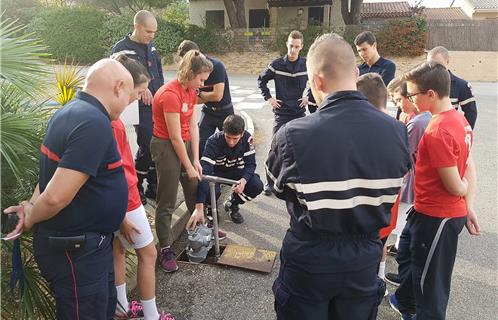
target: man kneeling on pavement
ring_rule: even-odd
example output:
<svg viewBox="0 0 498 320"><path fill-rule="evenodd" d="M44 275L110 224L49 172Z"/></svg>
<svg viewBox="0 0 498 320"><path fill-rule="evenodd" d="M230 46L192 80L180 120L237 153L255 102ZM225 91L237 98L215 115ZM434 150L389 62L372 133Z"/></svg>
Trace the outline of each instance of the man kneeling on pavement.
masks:
<svg viewBox="0 0 498 320"><path fill-rule="evenodd" d="M201 160L203 175L211 175L236 180L240 183L232 187L232 193L229 198L224 204L224 208L229 214L233 222L238 224L243 223L244 219L239 210L239 205L252 200L263 191L263 184L258 174L255 174L256 165L255 150L253 139L249 132L244 130L244 121L241 116L233 114L227 117L223 123L223 130L214 134L207 140ZM189 228L194 227L197 221L203 221L205 211L209 216L211 211L209 200L210 199L208 182L202 180L198 186L196 208L186 227ZM216 185L216 198L218 199L221 193L220 186Z"/></svg>

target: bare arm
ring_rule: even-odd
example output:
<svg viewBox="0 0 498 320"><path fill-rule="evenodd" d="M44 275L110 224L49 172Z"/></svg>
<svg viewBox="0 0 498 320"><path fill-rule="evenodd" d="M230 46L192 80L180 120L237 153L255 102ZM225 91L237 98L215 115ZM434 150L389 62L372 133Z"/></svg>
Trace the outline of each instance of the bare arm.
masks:
<svg viewBox="0 0 498 320"><path fill-rule="evenodd" d="M199 129L197 123L197 112L194 108L194 110L193 114L190 120L190 127L191 143L190 145L193 159L192 163L199 175L199 179L202 174L202 167L199 160L199 143L200 139L199 134Z"/></svg>
<svg viewBox="0 0 498 320"><path fill-rule="evenodd" d="M480 228L478 222L477 216L474 210L474 202L476 191L477 184L476 181L476 171L475 164L472 157L472 154L469 154L469 160L465 176L468 182L468 189L465 199L468 213L466 227L470 235L480 235Z"/></svg>
<svg viewBox="0 0 498 320"><path fill-rule="evenodd" d="M437 168L437 171L440 177L447 192L453 195L458 196L466 196L468 188L468 184L467 179L461 179L457 166L452 166L454 167L449 167Z"/></svg>
<svg viewBox="0 0 498 320"><path fill-rule="evenodd" d="M180 115L179 113L164 113L164 115L170 138L175 152L180 160L181 164L183 165L185 169L192 167L187 151L185 147L184 142L181 136L181 132Z"/></svg>
<svg viewBox="0 0 498 320"><path fill-rule="evenodd" d="M59 167L56 170L52 178L45 189L43 193L39 194L32 206L25 206L25 227L30 228L36 223L50 219L56 215L72 201L85 182L89 179L89 175L75 170ZM36 192L36 188L35 191L34 196Z"/></svg>
<svg viewBox="0 0 498 320"><path fill-rule="evenodd" d="M221 82L223 83L218 83L213 85L213 90L208 92L206 91L200 91L199 98L199 103L202 102L202 103L209 102L218 102L222 100L224 92L225 87L225 83Z"/></svg>

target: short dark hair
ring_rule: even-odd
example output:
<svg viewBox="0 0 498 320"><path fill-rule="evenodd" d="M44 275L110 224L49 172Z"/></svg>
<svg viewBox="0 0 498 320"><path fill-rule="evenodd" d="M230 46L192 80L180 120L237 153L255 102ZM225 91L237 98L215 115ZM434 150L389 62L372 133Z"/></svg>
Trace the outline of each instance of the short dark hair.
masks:
<svg viewBox="0 0 498 320"><path fill-rule="evenodd" d="M429 90L433 90L438 94L440 99L449 96L451 82L449 73L446 68L442 65L433 61L429 61L421 64L403 75L403 80L415 83L421 92L425 92Z"/></svg>
<svg viewBox="0 0 498 320"><path fill-rule="evenodd" d="M187 52L191 50L195 50L200 51L200 50L197 44L194 42L190 40L185 40L181 42L178 48L177 53L180 57L183 57Z"/></svg>
<svg viewBox="0 0 498 320"><path fill-rule="evenodd" d="M372 44L376 43L376 38L374 34L370 31L365 31L358 34L354 40L355 45L359 46L360 45L365 42L369 44L370 45L374 45Z"/></svg>
<svg viewBox="0 0 498 320"><path fill-rule="evenodd" d="M133 79L134 87L136 87L144 82L148 82L152 79L147 69L139 62L129 57L123 53L114 53L110 58L115 60L121 63L130 73Z"/></svg>
<svg viewBox="0 0 498 320"><path fill-rule="evenodd" d="M394 95L393 94L398 92L402 97L407 97L407 85L405 80L403 80L402 76L398 76L391 80L387 86L387 90L390 95Z"/></svg>
<svg viewBox="0 0 498 320"><path fill-rule="evenodd" d="M382 78L379 74L373 73L366 73L358 78L357 83L357 87L360 92L364 94L367 98L377 109L382 110L387 109L387 90Z"/></svg>
<svg viewBox="0 0 498 320"><path fill-rule="evenodd" d="M288 37L288 38L300 40L303 42L303 35L300 31L296 30L292 30L294 31L291 31Z"/></svg>
<svg viewBox="0 0 498 320"><path fill-rule="evenodd" d="M244 133L245 123L242 117L236 114L231 114L233 115L230 115L224 120L223 125L223 129L224 133L226 133L230 135L238 135Z"/></svg>

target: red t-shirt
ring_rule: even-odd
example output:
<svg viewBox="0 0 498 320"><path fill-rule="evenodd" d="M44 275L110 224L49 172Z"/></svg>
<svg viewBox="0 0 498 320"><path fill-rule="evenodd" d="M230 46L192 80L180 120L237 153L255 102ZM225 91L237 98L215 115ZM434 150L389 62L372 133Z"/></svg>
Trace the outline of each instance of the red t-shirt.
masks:
<svg viewBox="0 0 498 320"><path fill-rule="evenodd" d="M192 89L184 89L178 80L174 79L165 84L158 90L154 96L152 107L153 115L153 132L154 136L164 139L169 139L170 137L166 123L164 113L180 113L181 135L183 140L188 142L191 138L190 133L190 121L194 111L194 107L197 102L197 98L196 91Z"/></svg>
<svg viewBox="0 0 498 320"><path fill-rule="evenodd" d="M452 195L446 190L438 173L436 168L451 167L456 166L461 177L463 177L466 170L473 137L472 129L464 117L454 109L435 115L431 119L419 144L414 187L415 195L415 202L414 204L416 211L430 216L442 218L449 217L461 217L467 214L466 204L463 197Z"/></svg>
<svg viewBox="0 0 498 320"><path fill-rule="evenodd" d="M114 138L115 138L119 154L120 154L122 159L125 176L127 182L128 188L128 203L127 212L131 211L137 208L141 205L141 201L137 186L138 180L133 158L131 150L127 139L126 130L124 125L120 119L111 122L113 131Z"/></svg>

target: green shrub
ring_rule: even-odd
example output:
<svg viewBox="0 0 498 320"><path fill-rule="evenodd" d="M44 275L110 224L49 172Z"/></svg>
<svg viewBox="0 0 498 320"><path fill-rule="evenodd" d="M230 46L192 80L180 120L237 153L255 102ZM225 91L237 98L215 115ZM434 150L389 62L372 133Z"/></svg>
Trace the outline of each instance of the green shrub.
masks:
<svg viewBox="0 0 498 320"><path fill-rule="evenodd" d="M388 20L386 24L382 29L377 36L378 39L379 51L381 55L398 56L418 56L424 53L426 33L425 22L424 18L411 18L409 19L404 19Z"/></svg>
<svg viewBox="0 0 498 320"><path fill-rule="evenodd" d="M196 25L187 25L185 38L195 42L199 47L202 52L207 53L223 53L229 50L230 46L230 42L228 38L218 33L212 29L207 28L203 28Z"/></svg>
<svg viewBox="0 0 498 320"><path fill-rule="evenodd" d="M164 12L164 19L169 22L179 25L187 26L189 22L189 10L188 3L183 0L177 0L167 6Z"/></svg>
<svg viewBox="0 0 498 320"><path fill-rule="evenodd" d="M59 61L64 61L69 58L81 63L92 63L104 56L104 52L98 38L99 31L102 27L105 20L105 15L98 10L87 8L77 8L61 7L59 8L49 8L42 11L33 19L29 25L29 29L34 32L39 38L43 39L45 45L49 47L50 53Z"/></svg>
<svg viewBox="0 0 498 320"><path fill-rule="evenodd" d="M163 57L164 56L176 52L179 44L185 39L185 30L183 26L168 22L161 18L157 18L158 26L158 31L156 34L154 41L157 49Z"/></svg>
<svg viewBox="0 0 498 320"><path fill-rule="evenodd" d="M124 37L124 36L133 31L133 15L123 15L109 16L104 22L98 36L102 50L107 57L111 54L111 50L115 43Z"/></svg>

